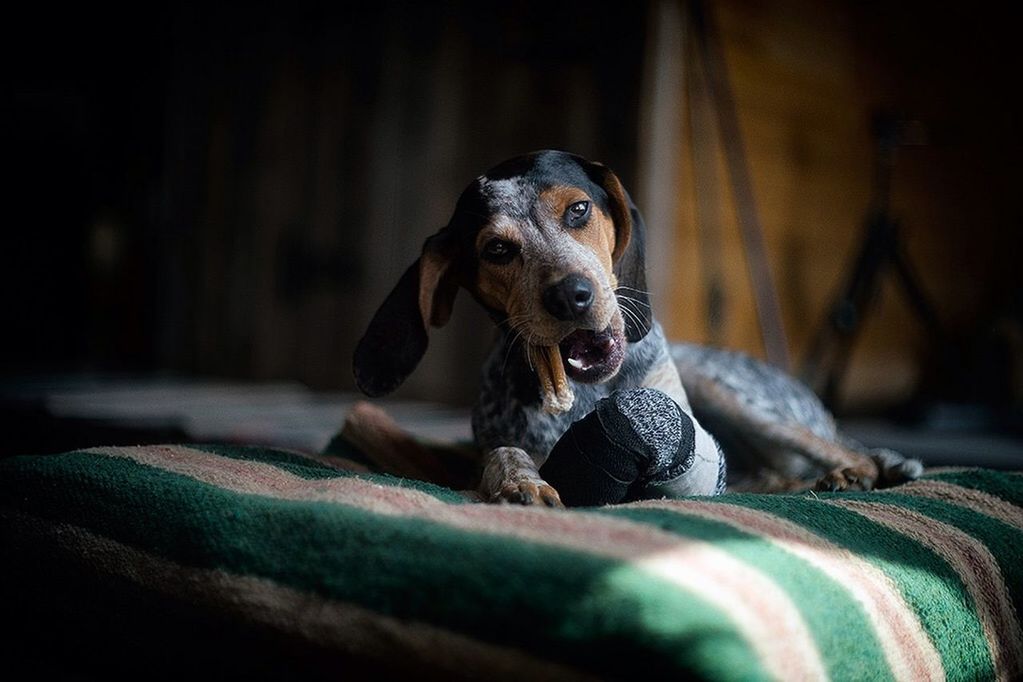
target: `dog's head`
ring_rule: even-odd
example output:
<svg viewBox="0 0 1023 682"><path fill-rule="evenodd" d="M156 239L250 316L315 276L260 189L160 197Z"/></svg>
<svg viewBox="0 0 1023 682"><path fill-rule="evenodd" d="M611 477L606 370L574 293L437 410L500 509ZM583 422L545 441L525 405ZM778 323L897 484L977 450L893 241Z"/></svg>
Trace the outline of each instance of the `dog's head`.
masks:
<svg viewBox="0 0 1023 682"><path fill-rule="evenodd" d="M651 318L645 283L642 219L617 177L605 166L562 151L542 151L505 161L471 183L461 195L448 225L426 240L421 257L411 265L376 313L355 352L354 367L357 384L365 393L375 397L393 391L413 371L427 348L427 327L443 325L448 319L458 287L464 287L529 352L544 348L571 379L592 384L614 377L623 362L626 343L640 340L650 330Z"/></svg>

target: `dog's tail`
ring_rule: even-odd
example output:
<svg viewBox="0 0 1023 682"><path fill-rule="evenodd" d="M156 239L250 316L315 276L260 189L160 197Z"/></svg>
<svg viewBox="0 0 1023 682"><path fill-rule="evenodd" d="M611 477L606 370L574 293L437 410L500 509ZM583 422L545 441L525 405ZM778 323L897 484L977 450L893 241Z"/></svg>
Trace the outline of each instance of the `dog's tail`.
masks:
<svg viewBox="0 0 1023 682"><path fill-rule="evenodd" d="M453 443L433 443L421 440L404 430L382 409L368 402L362 401L356 403L346 417L341 436L365 457L372 470L400 477L426 481L447 487L461 490L474 488L479 478L478 465L479 457L474 447Z"/></svg>

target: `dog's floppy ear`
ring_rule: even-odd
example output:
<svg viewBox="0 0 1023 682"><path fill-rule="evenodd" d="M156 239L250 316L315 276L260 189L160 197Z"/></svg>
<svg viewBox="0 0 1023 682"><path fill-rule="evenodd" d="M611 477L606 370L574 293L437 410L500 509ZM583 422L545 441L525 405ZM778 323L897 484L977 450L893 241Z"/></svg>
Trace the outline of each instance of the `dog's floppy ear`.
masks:
<svg viewBox="0 0 1023 682"><path fill-rule="evenodd" d="M638 210L616 175L600 163L589 163L588 175L604 189L608 198L608 207L615 226L615 244L612 254L613 271L618 281L618 300L624 316L626 337L629 342L639 341L649 332L652 324L652 312L646 287L645 268L645 226Z"/></svg>
<svg viewBox="0 0 1023 682"><path fill-rule="evenodd" d="M458 286L453 266L455 258L455 243L448 227L427 239L420 257L405 272L375 314L355 351L353 365L356 383L363 392L372 397L382 396L395 390L416 367L424 354L428 344L427 326L444 326L449 318Z"/></svg>

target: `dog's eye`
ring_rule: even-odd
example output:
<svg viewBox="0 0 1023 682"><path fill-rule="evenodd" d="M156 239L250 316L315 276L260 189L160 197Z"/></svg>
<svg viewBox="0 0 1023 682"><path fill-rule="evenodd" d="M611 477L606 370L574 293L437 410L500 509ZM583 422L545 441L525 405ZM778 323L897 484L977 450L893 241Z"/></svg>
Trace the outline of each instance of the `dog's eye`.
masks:
<svg viewBox="0 0 1023 682"><path fill-rule="evenodd" d="M570 227L580 227L586 223L590 214L590 210L591 206L589 201L578 201L568 206L565 212L564 221Z"/></svg>
<svg viewBox="0 0 1023 682"><path fill-rule="evenodd" d="M519 248L516 244L499 239L492 239L484 245L481 255L483 259L495 264L505 264L509 262L518 254Z"/></svg>

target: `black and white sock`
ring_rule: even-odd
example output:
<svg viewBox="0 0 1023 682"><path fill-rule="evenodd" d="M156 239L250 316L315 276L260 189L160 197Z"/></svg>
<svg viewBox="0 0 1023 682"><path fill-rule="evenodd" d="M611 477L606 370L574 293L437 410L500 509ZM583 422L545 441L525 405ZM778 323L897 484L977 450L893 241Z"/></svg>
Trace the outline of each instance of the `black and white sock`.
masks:
<svg viewBox="0 0 1023 682"><path fill-rule="evenodd" d="M568 506L591 506L616 503L638 499L720 494L724 490L725 462L719 450L710 457L696 451L696 430L692 419L666 394L655 389L641 388L616 392L599 401L592 412L572 425L555 446L540 471L541 476L559 491L562 501Z"/></svg>

